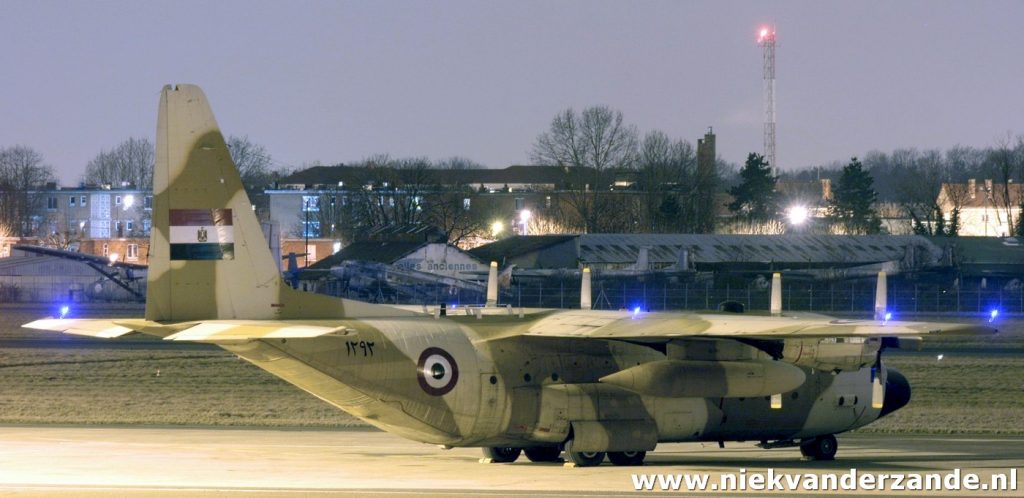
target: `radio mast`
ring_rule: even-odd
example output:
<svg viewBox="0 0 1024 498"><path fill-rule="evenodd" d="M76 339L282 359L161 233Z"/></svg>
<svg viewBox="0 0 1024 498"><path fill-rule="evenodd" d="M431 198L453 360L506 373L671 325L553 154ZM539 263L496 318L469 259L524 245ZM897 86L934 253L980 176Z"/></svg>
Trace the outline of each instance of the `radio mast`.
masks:
<svg viewBox="0 0 1024 498"><path fill-rule="evenodd" d="M779 175L779 169L776 159L776 138L775 129L776 125L775 106L775 60L776 34L774 26L764 26L759 30L758 43L763 49L763 88L764 122L763 136L764 142L764 156L774 175Z"/></svg>

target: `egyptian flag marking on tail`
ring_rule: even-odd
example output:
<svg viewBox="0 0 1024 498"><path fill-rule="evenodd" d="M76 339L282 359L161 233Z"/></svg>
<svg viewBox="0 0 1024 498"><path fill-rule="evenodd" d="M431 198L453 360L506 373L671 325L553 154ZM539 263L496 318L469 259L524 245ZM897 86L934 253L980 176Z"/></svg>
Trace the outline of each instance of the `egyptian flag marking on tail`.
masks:
<svg viewBox="0 0 1024 498"><path fill-rule="evenodd" d="M232 209L170 209L170 231L169 235L171 260L217 260L234 259L234 245L232 215Z"/></svg>

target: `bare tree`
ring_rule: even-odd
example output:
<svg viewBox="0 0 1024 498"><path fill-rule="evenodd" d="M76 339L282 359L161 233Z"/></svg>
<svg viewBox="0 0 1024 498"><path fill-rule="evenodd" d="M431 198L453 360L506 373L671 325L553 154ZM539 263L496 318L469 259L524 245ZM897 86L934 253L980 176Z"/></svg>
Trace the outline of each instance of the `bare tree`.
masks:
<svg viewBox="0 0 1024 498"><path fill-rule="evenodd" d="M443 181L438 181L424 199L423 206L424 212L423 217L424 221L441 229L446 235L449 243L457 245L472 237L486 237L490 229L489 222L494 214L493 204L486 204L482 206L477 201L477 193L457 172L469 169L481 169L482 165L466 158L453 157L435 163L435 171L443 177Z"/></svg>
<svg viewBox="0 0 1024 498"><path fill-rule="evenodd" d="M644 230L654 232L688 232L697 231L701 215L706 213L695 199L707 197L699 195L708 185L698 185L696 170L696 159L692 145L682 140L673 141L662 131L652 131L645 136L640 148L639 161L639 187L643 193L642 209L644 213Z"/></svg>
<svg viewBox="0 0 1024 498"><path fill-rule="evenodd" d="M243 184L247 190L259 190L271 184L279 175L273 171L273 159L263 146L252 142L247 136L228 136L227 143L233 161L238 168Z"/></svg>
<svg viewBox="0 0 1024 498"><path fill-rule="evenodd" d="M376 155L350 167L355 170L357 179L345 186L345 190L330 194L334 209L324 210L325 202L321 199L320 221L322 229L325 225L333 226L336 232L347 241L361 238L373 229L390 225L418 223L424 221L427 207L427 195L435 192L437 182L430 161L425 158L393 159L388 155Z"/></svg>
<svg viewBox="0 0 1024 498"><path fill-rule="evenodd" d="M892 195L910 218L914 232L923 235L936 235L944 233L944 217L938 204L938 198L943 184L948 178L948 170L941 154L936 150L926 151L923 155L917 149L896 149L888 156L878 152L871 152L865 160L869 161L867 169L877 178L890 178L891 182L879 182L882 184L891 183Z"/></svg>
<svg viewBox="0 0 1024 498"><path fill-rule="evenodd" d="M1013 176L1015 172L1024 171L1024 160L1011 145L1011 138L1009 134L998 140L995 148L990 151L989 158L991 170L999 183L992 188L992 192L988 193L995 204L997 209L1002 211L1001 216L1005 218L1009 236L1020 235L1015 233L1018 223L1014 216L1021 204L1020 200L1015 198L1013 194Z"/></svg>
<svg viewBox="0 0 1024 498"><path fill-rule="evenodd" d="M935 235L944 235L954 237L958 235L961 228L961 219L960 217L963 206L967 203L970 198L971 193L967 184L950 182L945 184L940 195L939 206L945 204L949 204L948 219L944 224L945 226L944 233L939 233ZM943 213L944 216L948 213Z"/></svg>
<svg viewBox="0 0 1024 498"><path fill-rule="evenodd" d="M437 161L433 164L436 169L454 171L465 170L486 169L486 166L471 159L460 156L453 156L449 158Z"/></svg>
<svg viewBox="0 0 1024 498"><path fill-rule="evenodd" d="M0 149L0 223L9 227L14 234L21 236L30 236L33 229L32 215L43 197L29 195L31 190L43 188L47 183L55 181L52 167L44 163L42 155L30 147L19 145Z"/></svg>
<svg viewBox="0 0 1024 498"><path fill-rule="evenodd" d="M605 218L599 214L603 205L602 199L609 189L610 179L609 173L621 169L632 169L637 157L638 132L635 126L624 124L622 113L603 106L587 107L580 115L570 108L555 116L548 131L538 135L531 157L536 164L561 166L570 168L574 177L569 202L581 220L584 230L588 232L599 232L605 230Z"/></svg>
<svg viewBox="0 0 1024 498"><path fill-rule="evenodd" d="M117 187L128 185L143 189L150 189L152 185L152 180L155 158L154 146L147 138L129 138L110 150L103 150L87 164L83 180L90 184L105 184Z"/></svg>

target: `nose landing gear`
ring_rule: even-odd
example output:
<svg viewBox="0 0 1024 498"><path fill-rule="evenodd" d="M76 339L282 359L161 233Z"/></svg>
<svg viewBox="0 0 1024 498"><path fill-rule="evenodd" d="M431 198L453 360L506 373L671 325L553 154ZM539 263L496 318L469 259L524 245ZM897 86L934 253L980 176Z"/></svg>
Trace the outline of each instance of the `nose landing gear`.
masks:
<svg viewBox="0 0 1024 498"><path fill-rule="evenodd" d="M801 453L805 458L813 460L823 460L827 461L834 460L838 448L838 444L834 435L825 435L801 441L800 446Z"/></svg>

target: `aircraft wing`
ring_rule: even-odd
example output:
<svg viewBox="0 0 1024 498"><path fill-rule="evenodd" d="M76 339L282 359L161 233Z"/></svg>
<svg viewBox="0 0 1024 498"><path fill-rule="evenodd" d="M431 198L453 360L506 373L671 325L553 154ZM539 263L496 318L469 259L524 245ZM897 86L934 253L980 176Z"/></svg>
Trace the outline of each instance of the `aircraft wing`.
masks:
<svg viewBox="0 0 1024 498"><path fill-rule="evenodd" d="M173 325L165 325L155 322L139 319L71 319L50 318L33 321L22 326L28 328L46 330L99 338L115 338L137 332L161 337L165 340L218 343L222 343L266 339L299 338L309 338L330 335L342 336L352 334L356 330L345 325L320 321L269 321L217 320L177 323Z"/></svg>
<svg viewBox="0 0 1024 498"><path fill-rule="evenodd" d="M772 339L811 337L918 337L937 334L948 335L981 335L997 333L995 328L976 324L919 322L833 319L819 316L799 317L774 317L762 316L660 313L632 313L625 311L585 311L553 314L540 320L525 330L512 335L543 337L617 339L625 340L654 341L686 337L730 338L735 339L751 338Z"/></svg>

